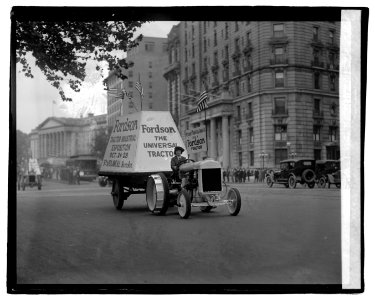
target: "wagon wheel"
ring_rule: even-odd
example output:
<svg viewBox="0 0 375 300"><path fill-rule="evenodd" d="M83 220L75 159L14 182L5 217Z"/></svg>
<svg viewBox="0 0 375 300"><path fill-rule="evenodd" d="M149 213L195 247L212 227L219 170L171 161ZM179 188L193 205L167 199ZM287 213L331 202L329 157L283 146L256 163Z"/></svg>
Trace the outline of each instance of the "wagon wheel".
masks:
<svg viewBox="0 0 375 300"><path fill-rule="evenodd" d="M115 179L112 186L112 192L111 192L113 200L114 205L117 210L121 210L123 206L124 202L124 194L123 185L120 181L119 179Z"/></svg>
<svg viewBox="0 0 375 300"><path fill-rule="evenodd" d="M230 215L234 216L238 215L239 212L241 208L241 196L237 188L230 188L228 192L228 197L227 195L228 200L231 200L231 204L230 202L227 206Z"/></svg>
<svg viewBox="0 0 375 300"><path fill-rule="evenodd" d="M184 189L182 189L178 195L177 199L178 207L178 212L181 218L185 219L189 218L191 211L191 198L188 192Z"/></svg>
<svg viewBox="0 0 375 300"><path fill-rule="evenodd" d="M273 182L271 176L267 176L266 178L266 182L267 186L271 188L273 186Z"/></svg>
<svg viewBox="0 0 375 300"><path fill-rule="evenodd" d="M166 176L162 173L157 173L159 174L154 174L149 177L147 181L146 192L146 201L150 212L160 215L164 215L168 209L169 203L169 189L168 182Z"/></svg>

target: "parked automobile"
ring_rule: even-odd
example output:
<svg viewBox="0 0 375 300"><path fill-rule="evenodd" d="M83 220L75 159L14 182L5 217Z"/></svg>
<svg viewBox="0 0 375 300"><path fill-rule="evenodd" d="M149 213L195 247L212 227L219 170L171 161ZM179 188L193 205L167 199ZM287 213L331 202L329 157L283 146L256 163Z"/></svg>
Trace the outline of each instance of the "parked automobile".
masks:
<svg viewBox="0 0 375 300"><path fill-rule="evenodd" d="M298 182L303 185L307 184L309 188L314 188L316 175L315 174L315 160L311 159L288 159L280 162L280 171L276 171L270 172L266 175L266 182L269 187L272 187L274 183L282 184L286 187L295 188Z"/></svg>
<svg viewBox="0 0 375 300"><path fill-rule="evenodd" d="M316 163L315 171L316 175L316 182L318 187L323 188L328 184L329 188L331 184L335 184L339 188L341 184L340 167L340 161L338 160L317 160Z"/></svg>

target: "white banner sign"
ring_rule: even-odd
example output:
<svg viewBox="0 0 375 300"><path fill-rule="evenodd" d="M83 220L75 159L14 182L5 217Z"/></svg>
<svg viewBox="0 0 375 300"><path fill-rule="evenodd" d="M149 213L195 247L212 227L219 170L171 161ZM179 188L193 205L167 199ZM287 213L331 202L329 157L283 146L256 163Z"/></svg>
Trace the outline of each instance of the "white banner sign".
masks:
<svg viewBox="0 0 375 300"><path fill-rule="evenodd" d="M194 129L188 130L185 132L185 137L186 145L188 153L198 153L203 151L207 151L206 130L205 126L201 127L195 128Z"/></svg>

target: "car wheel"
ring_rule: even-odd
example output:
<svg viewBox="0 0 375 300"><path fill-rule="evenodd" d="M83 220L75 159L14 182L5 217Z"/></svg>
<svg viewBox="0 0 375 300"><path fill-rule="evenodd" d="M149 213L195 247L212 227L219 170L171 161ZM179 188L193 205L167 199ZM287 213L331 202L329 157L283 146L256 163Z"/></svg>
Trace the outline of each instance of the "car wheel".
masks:
<svg viewBox="0 0 375 300"><path fill-rule="evenodd" d="M296 188L297 183L295 175L292 174L289 178L288 183L290 188L294 188L292 189Z"/></svg>
<svg viewBox="0 0 375 300"><path fill-rule="evenodd" d="M121 210L123 206L124 202L124 195L123 186L119 179L115 179L113 183L112 190L111 194L112 194L113 201L114 205L117 210Z"/></svg>
<svg viewBox="0 0 375 300"><path fill-rule="evenodd" d="M326 184L326 178L323 176L319 178L318 183L318 187L321 188L325 188Z"/></svg>
<svg viewBox="0 0 375 300"><path fill-rule="evenodd" d="M302 176L303 181L307 182L305 183L310 183L315 181L316 175L315 177L315 172L311 169L305 169L302 173L301 178Z"/></svg>
<svg viewBox="0 0 375 300"><path fill-rule="evenodd" d="M273 186L273 182L271 177L269 176L266 177L266 182L267 186L271 188Z"/></svg>
<svg viewBox="0 0 375 300"><path fill-rule="evenodd" d="M227 195L228 200L231 200L231 203L227 205L228 210L230 214L230 215L234 216L238 215L239 212L241 208L241 196L237 188L230 188L228 192L228 197Z"/></svg>
<svg viewBox="0 0 375 300"><path fill-rule="evenodd" d="M185 219L189 218L191 211L191 201L189 193L184 189L182 189L180 193L178 195L177 200L178 208L178 212L181 218Z"/></svg>
<svg viewBox="0 0 375 300"><path fill-rule="evenodd" d="M166 177L163 173L157 173L159 174L154 174L149 177L147 181L146 190L146 200L149 211L156 214L160 215L164 215L168 209L169 203L169 190L168 181Z"/></svg>

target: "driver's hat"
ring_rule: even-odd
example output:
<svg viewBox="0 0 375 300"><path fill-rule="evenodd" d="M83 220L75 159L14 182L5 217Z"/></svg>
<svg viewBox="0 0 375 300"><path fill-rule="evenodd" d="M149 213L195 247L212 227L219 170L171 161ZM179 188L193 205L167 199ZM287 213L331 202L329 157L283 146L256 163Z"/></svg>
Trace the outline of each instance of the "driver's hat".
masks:
<svg viewBox="0 0 375 300"><path fill-rule="evenodd" d="M178 150L182 151L180 152L182 153L186 150L179 146L176 146L174 149L174 154L176 154L176 151Z"/></svg>

